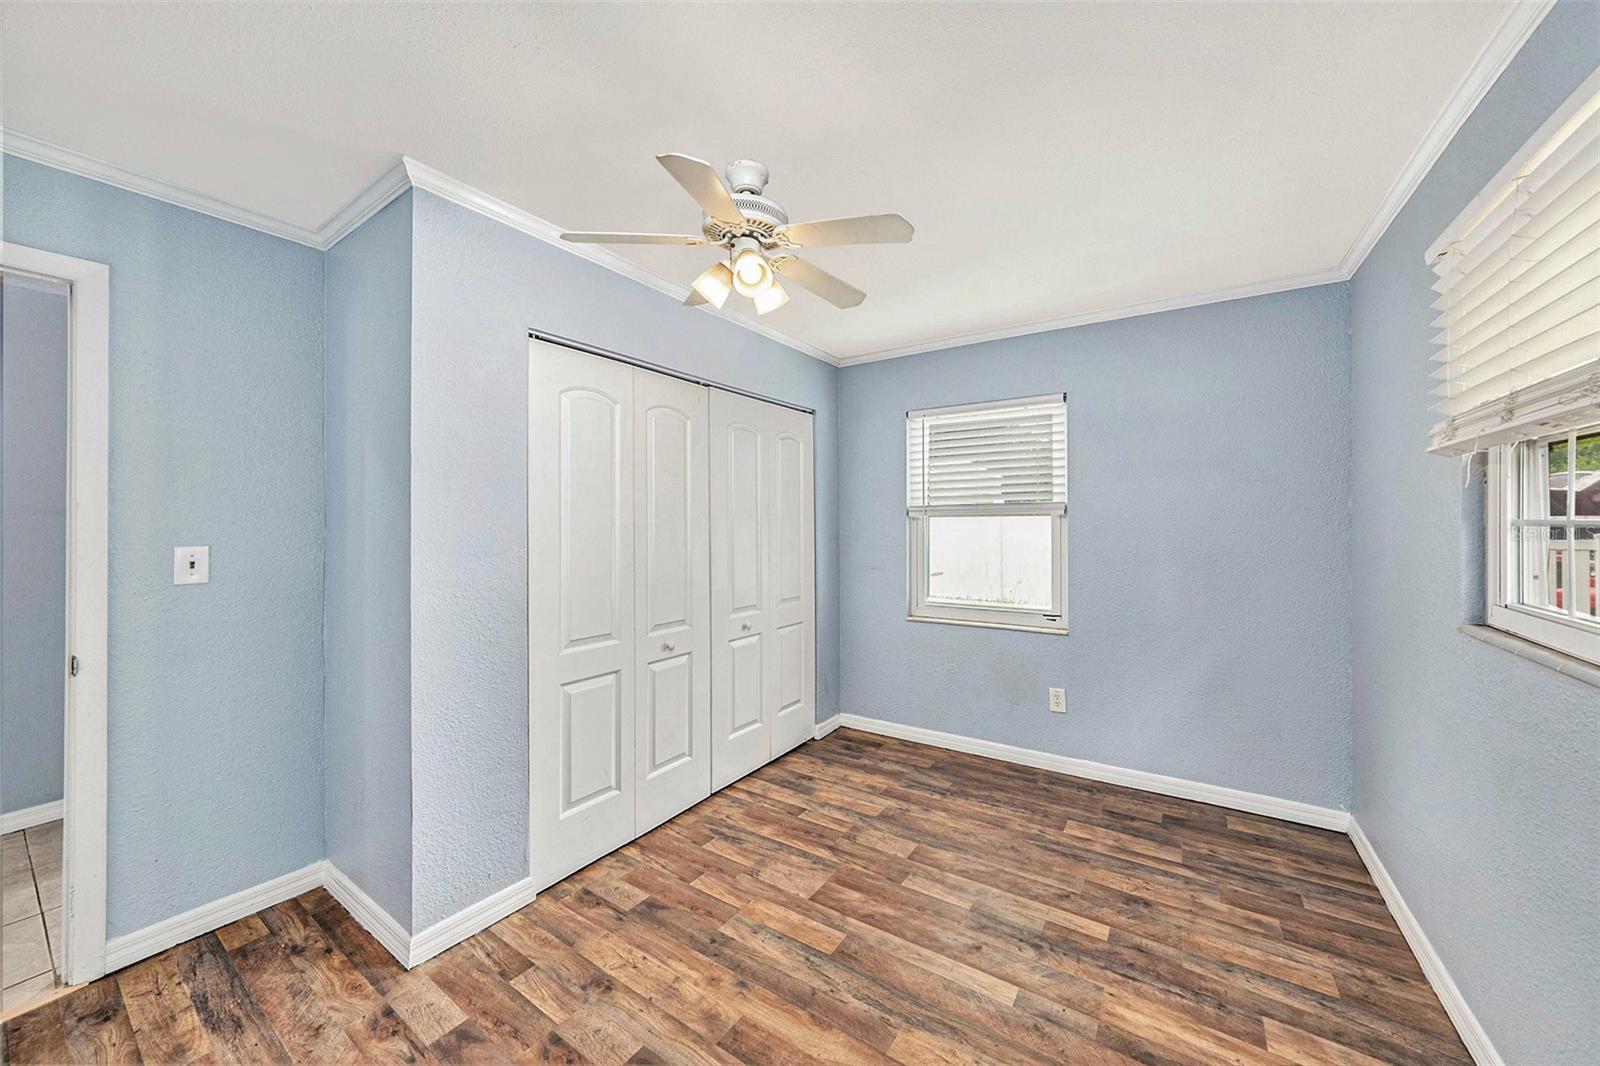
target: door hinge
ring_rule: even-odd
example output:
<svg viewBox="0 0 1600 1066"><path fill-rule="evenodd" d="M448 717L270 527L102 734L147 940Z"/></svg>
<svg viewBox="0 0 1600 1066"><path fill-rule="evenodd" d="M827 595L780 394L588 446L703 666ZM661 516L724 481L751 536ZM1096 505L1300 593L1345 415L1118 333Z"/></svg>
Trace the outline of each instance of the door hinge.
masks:
<svg viewBox="0 0 1600 1066"><path fill-rule="evenodd" d="M69 655L69 676L76 677L79 671L79 661L77 655Z"/></svg>

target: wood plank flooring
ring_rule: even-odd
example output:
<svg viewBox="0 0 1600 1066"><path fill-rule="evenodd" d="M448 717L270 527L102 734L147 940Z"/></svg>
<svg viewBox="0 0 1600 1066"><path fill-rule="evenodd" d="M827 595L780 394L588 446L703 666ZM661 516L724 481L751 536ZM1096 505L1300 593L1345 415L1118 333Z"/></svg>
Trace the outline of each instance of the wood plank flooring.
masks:
<svg viewBox="0 0 1600 1066"><path fill-rule="evenodd" d="M777 761L544 893L525 909L407 973L321 889L164 952L10 1022L3 1033L11 1062L272 1061L807 1063L1471 1063L1347 838L1337 834L842 729Z"/></svg>

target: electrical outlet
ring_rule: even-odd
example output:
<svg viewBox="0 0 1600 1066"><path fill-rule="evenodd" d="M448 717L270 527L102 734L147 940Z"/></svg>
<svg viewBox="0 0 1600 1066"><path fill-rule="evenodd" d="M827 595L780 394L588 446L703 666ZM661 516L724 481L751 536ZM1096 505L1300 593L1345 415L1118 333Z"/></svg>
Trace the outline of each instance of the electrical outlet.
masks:
<svg viewBox="0 0 1600 1066"><path fill-rule="evenodd" d="M1064 688L1053 688L1049 688L1049 705L1051 712L1059 714L1067 714L1066 696Z"/></svg>

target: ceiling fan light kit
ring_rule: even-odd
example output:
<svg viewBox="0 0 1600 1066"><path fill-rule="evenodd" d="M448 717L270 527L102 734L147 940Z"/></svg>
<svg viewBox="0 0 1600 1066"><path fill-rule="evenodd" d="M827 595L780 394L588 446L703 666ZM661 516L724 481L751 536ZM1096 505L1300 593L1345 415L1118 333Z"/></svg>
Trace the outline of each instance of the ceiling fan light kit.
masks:
<svg viewBox="0 0 1600 1066"><path fill-rule="evenodd" d="M753 300L757 313L764 315L788 302L788 292L777 282L777 273L840 308L858 307L866 293L791 254L770 255L776 251L811 246L910 242L915 230L900 214L886 214L792 223L781 205L763 194L770 175L766 166L750 159L730 162L721 177L706 161L675 153L657 155L658 161L703 209L701 235L642 233L574 232L560 234L563 240L586 243L678 245L682 246L717 245L727 250L728 260L714 264L695 279L685 305L708 303L721 310L732 290Z"/></svg>
<svg viewBox="0 0 1600 1066"><path fill-rule="evenodd" d="M763 315L782 306L788 302L789 297L786 291L774 278L764 290L756 294L753 298L753 302L758 315Z"/></svg>
<svg viewBox="0 0 1600 1066"><path fill-rule="evenodd" d="M764 291L772 284L773 271L755 238L741 237L734 240L731 253L735 288L741 295L752 298Z"/></svg>
<svg viewBox="0 0 1600 1066"><path fill-rule="evenodd" d="M691 301L696 294L704 301L710 303L719 310L723 307L734 286L734 274L726 262L717 262L696 278L692 284Z"/></svg>

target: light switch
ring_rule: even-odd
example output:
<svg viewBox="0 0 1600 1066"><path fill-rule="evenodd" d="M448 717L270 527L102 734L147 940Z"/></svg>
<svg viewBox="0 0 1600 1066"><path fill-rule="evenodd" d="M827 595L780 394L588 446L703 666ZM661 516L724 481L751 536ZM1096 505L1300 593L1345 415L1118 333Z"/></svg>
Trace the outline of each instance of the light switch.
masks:
<svg viewBox="0 0 1600 1066"><path fill-rule="evenodd" d="M174 547L173 585L192 585L209 583L209 550L208 546Z"/></svg>

